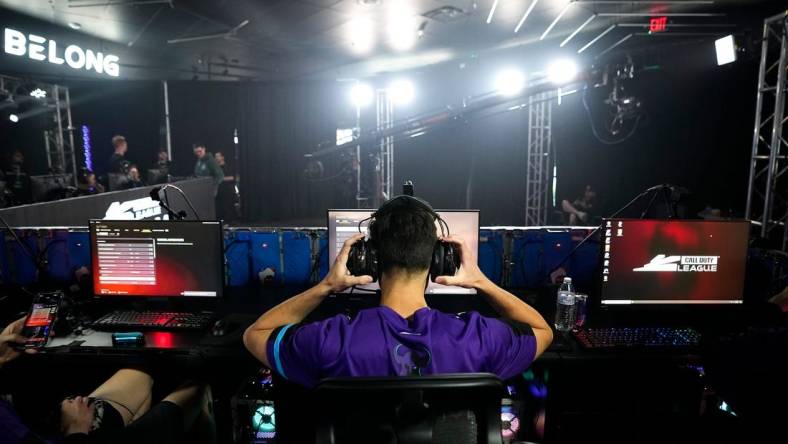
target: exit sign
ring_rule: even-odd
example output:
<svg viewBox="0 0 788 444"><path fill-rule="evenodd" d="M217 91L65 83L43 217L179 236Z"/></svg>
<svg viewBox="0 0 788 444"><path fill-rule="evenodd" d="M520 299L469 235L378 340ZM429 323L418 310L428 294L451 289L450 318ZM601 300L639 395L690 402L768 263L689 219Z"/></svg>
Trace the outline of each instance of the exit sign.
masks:
<svg viewBox="0 0 788 444"><path fill-rule="evenodd" d="M649 30L651 33L658 32L662 32L666 31L667 23L667 19L666 15L661 17L655 17L650 19Z"/></svg>

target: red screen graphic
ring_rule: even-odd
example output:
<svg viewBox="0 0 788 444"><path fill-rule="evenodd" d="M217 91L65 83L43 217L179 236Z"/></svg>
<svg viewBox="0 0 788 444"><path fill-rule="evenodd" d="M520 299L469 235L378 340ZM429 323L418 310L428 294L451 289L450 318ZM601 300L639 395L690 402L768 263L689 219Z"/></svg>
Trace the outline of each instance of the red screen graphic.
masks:
<svg viewBox="0 0 788 444"><path fill-rule="evenodd" d="M646 220L606 220L602 238L602 304L655 304L740 303L742 299L747 252L749 223L738 221L668 221Z"/></svg>
<svg viewBox="0 0 788 444"><path fill-rule="evenodd" d="M175 297L179 296L212 297L221 296L223 284L221 226L218 222L122 221L91 221L91 238L94 293L100 296L156 296Z"/></svg>

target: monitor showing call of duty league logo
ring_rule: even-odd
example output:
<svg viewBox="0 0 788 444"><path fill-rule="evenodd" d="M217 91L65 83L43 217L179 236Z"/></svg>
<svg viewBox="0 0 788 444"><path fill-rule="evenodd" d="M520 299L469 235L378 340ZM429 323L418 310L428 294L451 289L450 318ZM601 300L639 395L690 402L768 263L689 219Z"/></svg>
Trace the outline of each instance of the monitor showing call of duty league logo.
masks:
<svg viewBox="0 0 788 444"><path fill-rule="evenodd" d="M641 220L613 219L604 221L601 242L601 302L608 305L617 304L734 304L742 302L748 243L749 225L748 221Z"/></svg>

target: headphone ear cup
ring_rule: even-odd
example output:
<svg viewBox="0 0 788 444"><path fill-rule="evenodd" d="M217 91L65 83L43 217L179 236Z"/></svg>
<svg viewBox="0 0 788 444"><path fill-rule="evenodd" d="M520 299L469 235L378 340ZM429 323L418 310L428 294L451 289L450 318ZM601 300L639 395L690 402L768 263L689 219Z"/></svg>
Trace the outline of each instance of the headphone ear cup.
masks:
<svg viewBox="0 0 788 444"><path fill-rule="evenodd" d="M442 242L444 251L444 275L452 276L456 274L460 266L460 258L459 251L456 245L448 242Z"/></svg>
<svg viewBox="0 0 788 444"><path fill-rule="evenodd" d="M357 276L368 275L372 276L374 283L378 278L378 265L377 252L370 242L365 239L352 244L348 258L347 267L351 275Z"/></svg>
<svg viewBox="0 0 788 444"><path fill-rule="evenodd" d="M444 275L443 271L444 265L444 247L443 242L437 241L434 247L429 272L431 281L435 282L435 279L439 276Z"/></svg>

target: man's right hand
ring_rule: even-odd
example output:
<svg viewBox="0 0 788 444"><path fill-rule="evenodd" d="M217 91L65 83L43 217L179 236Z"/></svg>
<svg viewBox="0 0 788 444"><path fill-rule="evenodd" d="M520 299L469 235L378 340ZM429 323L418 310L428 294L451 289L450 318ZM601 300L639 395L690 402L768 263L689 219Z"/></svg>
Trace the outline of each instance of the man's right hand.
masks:
<svg viewBox="0 0 788 444"><path fill-rule="evenodd" d="M445 236L441 238L442 241L449 242L456 245L460 253L461 263L460 268L454 276L440 276L435 279L436 283L444 285L458 286L466 288L473 288L478 289L490 280L483 274L478 265L477 260L474 252L470 250L463 239L455 236Z"/></svg>
<svg viewBox="0 0 788 444"><path fill-rule="evenodd" d="M373 278L369 275L355 276L351 275L348 270L347 264L352 245L366 237L360 233L345 241L342 248L335 261L322 283L331 292L341 292L350 287L357 285L365 285L373 282Z"/></svg>

